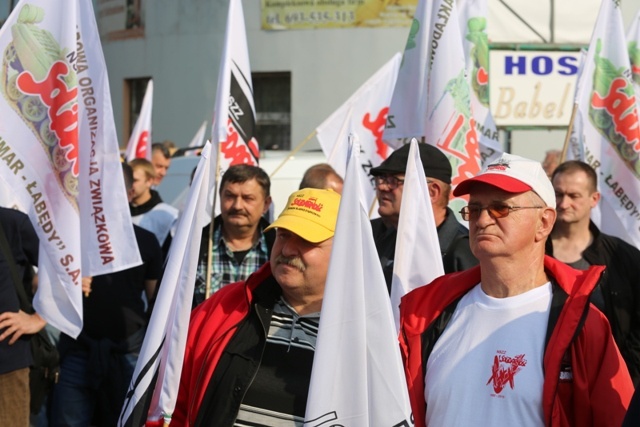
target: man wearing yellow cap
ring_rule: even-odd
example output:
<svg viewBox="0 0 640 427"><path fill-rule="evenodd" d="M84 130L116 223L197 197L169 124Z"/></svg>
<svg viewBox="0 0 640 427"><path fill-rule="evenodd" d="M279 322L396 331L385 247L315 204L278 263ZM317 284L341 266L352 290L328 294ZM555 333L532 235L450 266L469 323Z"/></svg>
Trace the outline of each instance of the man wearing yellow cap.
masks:
<svg viewBox="0 0 640 427"><path fill-rule="evenodd" d="M226 286L195 309L191 318L178 397L171 425L231 426L236 425L273 425L284 420L290 425L302 425L304 417L320 313L340 198L339 194L331 190L311 189L296 190L289 198L287 205L277 220L267 228L276 228L276 238L269 261L245 281Z"/></svg>

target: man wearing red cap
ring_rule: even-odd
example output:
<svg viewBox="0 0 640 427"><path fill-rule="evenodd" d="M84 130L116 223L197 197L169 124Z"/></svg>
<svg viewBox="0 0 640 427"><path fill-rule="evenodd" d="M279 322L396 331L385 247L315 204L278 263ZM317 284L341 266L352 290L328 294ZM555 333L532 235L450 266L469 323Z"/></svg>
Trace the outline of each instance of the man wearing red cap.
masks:
<svg viewBox="0 0 640 427"><path fill-rule="evenodd" d="M469 270L440 277L430 284L412 291L402 299L400 339L412 407L416 426L516 425L521 426L604 426L621 424L633 391L633 386L626 366L611 335L611 329L605 316L589 302L590 295L600 278L603 268L596 265L585 271L577 271L544 254L544 246L556 219L556 200L552 185L539 163L505 153L477 176L462 182L453 192L457 196L469 194L469 205L460 210L463 218L469 221L471 249L481 264Z"/></svg>
<svg viewBox="0 0 640 427"><path fill-rule="evenodd" d="M276 228L276 238L269 261L245 281L223 287L195 309L191 318L177 403L171 422L172 426L192 425L221 427L239 425L303 425L320 313L340 198L339 194L331 190L306 188L293 193L281 215L267 229Z"/></svg>

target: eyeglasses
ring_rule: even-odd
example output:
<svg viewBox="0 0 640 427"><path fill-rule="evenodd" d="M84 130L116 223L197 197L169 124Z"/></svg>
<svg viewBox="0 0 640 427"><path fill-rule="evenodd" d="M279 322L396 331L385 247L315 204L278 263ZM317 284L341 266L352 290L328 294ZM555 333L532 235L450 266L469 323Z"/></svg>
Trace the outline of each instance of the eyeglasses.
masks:
<svg viewBox="0 0 640 427"><path fill-rule="evenodd" d="M531 206L527 207L517 206L511 206L500 203L492 203L486 206L469 205L462 208L459 212L463 220L467 221L471 220L475 220L480 216L482 211L486 210L491 218L495 219L507 217L512 211L523 209L542 209L542 206Z"/></svg>
<svg viewBox="0 0 640 427"><path fill-rule="evenodd" d="M396 177L391 175L381 175L373 177L377 188L383 184L386 184L390 190L394 190L400 186L404 184L405 180Z"/></svg>

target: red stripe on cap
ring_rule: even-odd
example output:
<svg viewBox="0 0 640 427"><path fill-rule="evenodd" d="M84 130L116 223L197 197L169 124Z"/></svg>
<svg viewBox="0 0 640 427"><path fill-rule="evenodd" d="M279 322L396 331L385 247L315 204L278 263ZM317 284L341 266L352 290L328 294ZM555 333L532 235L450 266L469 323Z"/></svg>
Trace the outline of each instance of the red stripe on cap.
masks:
<svg viewBox="0 0 640 427"><path fill-rule="evenodd" d="M457 197L470 194L470 190L473 184L478 183L484 183L493 186L510 193L520 193L532 190L532 187L512 177L500 174L486 173L466 180L460 183L453 191L453 195Z"/></svg>

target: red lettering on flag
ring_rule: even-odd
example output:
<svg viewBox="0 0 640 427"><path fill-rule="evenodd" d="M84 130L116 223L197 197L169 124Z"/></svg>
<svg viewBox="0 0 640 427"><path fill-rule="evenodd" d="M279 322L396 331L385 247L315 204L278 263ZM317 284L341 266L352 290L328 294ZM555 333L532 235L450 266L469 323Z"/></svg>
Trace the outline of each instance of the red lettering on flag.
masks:
<svg viewBox="0 0 640 427"><path fill-rule="evenodd" d="M623 91L627 85L627 81L622 77L618 77L613 80L608 92L603 99L597 92L593 93L591 104L594 109L603 109L610 115L613 122L615 131L624 138L627 144L633 144L634 151L640 152L640 130L638 126L638 117L636 109L636 101L633 95L629 96Z"/></svg>
<svg viewBox="0 0 640 427"><path fill-rule="evenodd" d="M147 156L147 149L149 134L149 132L145 130L140 135L138 139L136 147L135 156L137 158L146 158Z"/></svg>
<svg viewBox="0 0 640 427"><path fill-rule="evenodd" d="M56 61L51 67L46 77L41 81L37 81L29 71L23 71L18 77L16 82L19 90L26 94L37 96L48 108L48 116L50 120L50 130L57 136L59 145L65 152L65 159L72 164L72 172L77 177L79 173L78 153L78 121L77 88L68 89L63 77L68 75L70 70L67 64L61 61Z"/></svg>
<svg viewBox="0 0 640 427"><path fill-rule="evenodd" d="M451 147L451 144L463 127L465 120L464 115L459 114L444 141L439 147L444 151L461 160L457 168L453 170L452 185L456 185L460 182L466 179L474 176L480 171L479 156L479 143L475 126L475 121L472 117L469 121L469 125L464 135L465 140L464 147L464 151L457 150Z"/></svg>
<svg viewBox="0 0 640 427"><path fill-rule="evenodd" d="M382 137L387 118L389 107L381 109L376 119L372 121L370 113L366 113L363 118L362 124L366 129L370 130L375 138L376 152L382 159L387 159L387 154L388 146L382 141Z"/></svg>
<svg viewBox="0 0 640 427"><path fill-rule="evenodd" d="M229 118L227 129L227 141L220 142L221 148L221 152L226 159L231 159L230 165L244 164L257 165L249 150L249 146L242 141L241 141L238 133L233 125L231 120ZM255 140L252 144L256 145Z"/></svg>

